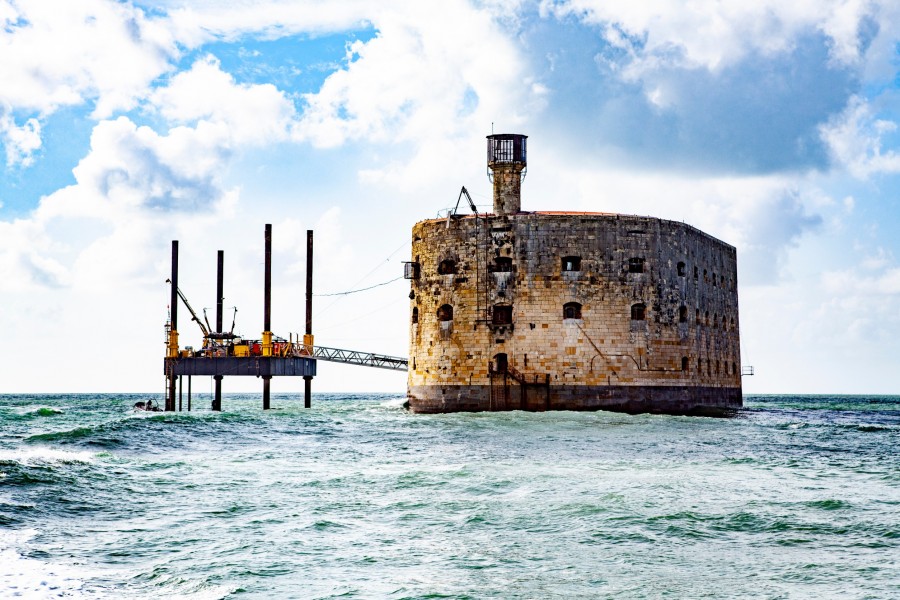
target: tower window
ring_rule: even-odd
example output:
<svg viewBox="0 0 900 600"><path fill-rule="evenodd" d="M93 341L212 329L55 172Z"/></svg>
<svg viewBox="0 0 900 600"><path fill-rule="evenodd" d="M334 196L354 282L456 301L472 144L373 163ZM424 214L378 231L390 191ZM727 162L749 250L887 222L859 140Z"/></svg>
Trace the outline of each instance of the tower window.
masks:
<svg viewBox="0 0 900 600"><path fill-rule="evenodd" d="M646 305L642 303L638 303L631 306L631 320L637 321L641 321L645 320L646 309Z"/></svg>
<svg viewBox="0 0 900 600"><path fill-rule="evenodd" d="M492 323L495 325L508 325L512 323L512 306L508 305L497 305L493 307L492 316Z"/></svg>
<svg viewBox="0 0 900 600"><path fill-rule="evenodd" d="M581 257L577 256L567 256L562 258L562 271L581 271Z"/></svg>
<svg viewBox="0 0 900 600"><path fill-rule="evenodd" d="M451 274L455 274L457 270L456 262L451 259L445 259L440 262L438 266L438 274L443 275Z"/></svg>
<svg viewBox="0 0 900 600"><path fill-rule="evenodd" d="M677 265L677 272L678 276L684 277L686 274L686 266L684 262L678 262Z"/></svg>
<svg viewBox="0 0 900 600"><path fill-rule="evenodd" d="M715 273L712 273L712 284L713 286L717 286L717 277Z"/></svg>
<svg viewBox="0 0 900 600"><path fill-rule="evenodd" d="M695 280L699 279L699 270L697 266L694 266L693 271L693 276Z"/></svg>
<svg viewBox="0 0 900 600"><path fill-rule="evenodd" d="M582 305L576 302L570 302L563 305L563 319L582 319Z"/></svg>
<svg viewBox="0 0 900 600"><path fill-rule="evenodd" d="M447 304L444 304L438 309L437 314L438 320L444 322L453 320L453 307Z"/></svg>
<svg viewBox="0 0 900 600"><path fill-rule="evenodd" d="M681 360L681 370L684 371L688 371L689 369L689 364L688 357L682 357Z"/></svg>
<svg viewBox="0 0 900 600"><path fill-rule="evenodd" d="M404 262L404 278L410 280L419 278L420 270L420 266L418 262Z"/></svg>
<svg viewBox="0 0 900 600"><path fill-rule="evenodd" d="M509 257L497 257L494 262L491 266L493 272L512 272L512 259Z"/></svg>
<svg viewBox="0 0 900 600"><path fill-rule="evenodd" d="M628 273L644 273L644 267L645 259L641 257L631 257L628 262Z"/></svg>
<svg viewBox="0 0 900 600"><path fill-rule="evenodd" d="M413 324L414 324L418 323L419 313L418 307L414 307L412 311L412 318L411 320Z"/></svg>
<svg viewBox="0 0 900 600"><path fill-rule="evenodd" d="M688 310L686 306L682 305L679 309L679 322L683 323L687 322L687 320Z"/></svg>

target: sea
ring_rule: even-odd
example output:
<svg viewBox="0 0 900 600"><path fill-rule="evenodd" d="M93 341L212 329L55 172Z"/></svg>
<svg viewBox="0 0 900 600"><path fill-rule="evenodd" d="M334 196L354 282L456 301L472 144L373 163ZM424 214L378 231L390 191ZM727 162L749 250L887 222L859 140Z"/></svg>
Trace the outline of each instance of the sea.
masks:
<svg viewBox="0 0 900 600"><path fill-rule="evenodd" d="M312 409L304 409L302 396L272 394L272 410L262 411L260 395L224 395L224 412L211 412L209 395L193 395L191 413L135 412L132 405L161 395L0 395L0 598L454 598L767 598L900 599L900 396L747 396L744 410L729 418L621 414L605 412L526 412L420 415L405 411L403 394L314 394Z"/></svg>

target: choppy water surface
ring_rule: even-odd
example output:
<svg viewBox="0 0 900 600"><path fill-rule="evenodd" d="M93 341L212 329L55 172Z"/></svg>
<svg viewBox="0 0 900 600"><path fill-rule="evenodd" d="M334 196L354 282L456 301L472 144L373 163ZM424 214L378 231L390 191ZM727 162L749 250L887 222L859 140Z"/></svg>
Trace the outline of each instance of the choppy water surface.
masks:
<svg viewBox="0 0 900 600"><path fill-rule="evenodd" d="M407 413L397 396L314 396L314 409L303 410L301 397L273 396L274 411L262 412L258 396L225 396L225 413L134 414L130 406L146 396L0 396L0 597L183 598L898 598L900 586L900 397L751 397L738 418L720 419L598 413L493 413L428 416Z"/></svg>

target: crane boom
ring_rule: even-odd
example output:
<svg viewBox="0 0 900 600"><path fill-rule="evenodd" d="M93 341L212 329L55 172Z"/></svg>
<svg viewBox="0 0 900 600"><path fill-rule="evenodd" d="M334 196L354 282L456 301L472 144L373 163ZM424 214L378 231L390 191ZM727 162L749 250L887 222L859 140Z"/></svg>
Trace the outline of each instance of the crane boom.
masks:
<svg viewBox="0 0 900 600"><path fill-rule="evenodd" d="M204 338L209 338L210 333L199 318L194 310L181 290L176 287L176 291L178 296L182 301L192 317L192 320L196 322L202 331ZM171 284L171 280L167 278L166 282Z"/></svg>

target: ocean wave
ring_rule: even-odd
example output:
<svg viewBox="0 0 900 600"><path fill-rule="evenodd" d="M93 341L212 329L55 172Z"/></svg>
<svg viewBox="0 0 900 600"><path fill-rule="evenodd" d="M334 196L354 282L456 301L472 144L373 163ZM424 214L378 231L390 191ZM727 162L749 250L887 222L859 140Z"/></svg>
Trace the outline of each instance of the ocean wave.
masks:
<svg viewBox="0 0 900 600"><path fill-rule="evenodd" d="M23 412L23 416L32 417L50 417L64 414L64 411L58 408L48 407L40 407L33 410L30 410L24 413Z"/></svg>
<svg viewBox="0 0 900 600"><path fill-rule="evenodd" d="M34 448L20 448L12 450L0 450L0 464L17 464L25 466L31 466L51 464L90 463L94 462L96 453L85 451L70 451L44 447L36 447Z"/></svg>

